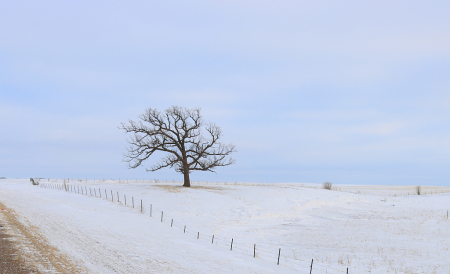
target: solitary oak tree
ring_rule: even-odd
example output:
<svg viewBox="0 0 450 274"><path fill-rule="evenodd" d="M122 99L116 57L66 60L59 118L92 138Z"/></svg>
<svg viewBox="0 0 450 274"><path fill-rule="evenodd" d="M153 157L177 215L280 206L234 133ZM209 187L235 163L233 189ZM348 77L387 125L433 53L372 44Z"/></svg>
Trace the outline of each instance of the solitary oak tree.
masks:
<svg viewBox="0 0 450 274"><path fill-rule="evenodd" d="M226 145L222 144L218 141L222 135L221 129L213 123L204 123L199 108L190 109L176 106L173 106L163 112L150 108L146 110L144 114L140 115L138 123L129 119L128 124L122 123L120 128L133 135L127 140L129 144L127 151L124 155L124 159L128 164L130 168L137 168L155 152L162 152L167 154L157 164L146 170L152 172L168 167L175 167L176 171L184 174L184 182L183 186L190 187L190 179L189 174L194 170L215 172L214 169L220 166L227 166L235 163L235 160L228 156L235 151L235 146L231 144ZM208 138L204 138L203 133L207 134Z"/></svg>

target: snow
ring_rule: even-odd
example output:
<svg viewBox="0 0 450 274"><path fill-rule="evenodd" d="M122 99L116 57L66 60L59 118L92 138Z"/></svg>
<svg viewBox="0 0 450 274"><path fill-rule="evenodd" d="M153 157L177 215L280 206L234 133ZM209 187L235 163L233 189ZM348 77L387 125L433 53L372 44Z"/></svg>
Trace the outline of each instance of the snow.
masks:
<svg viewBox="0 0 450 274"><path fill-rule="evenodd" d="M423 187L424 195L413 195L414 186L338 186L335 191L325 190L314 184L298 184L194 183L192 188L183 188L180 183L74 180L66 181L72 190L78 191L83 186L83 194L43 187L47 185L63 185L64 180L41 180L41 186L32 186L28 180L0 180L0 201L19 215L19 219L27 225L38 227L50 243L69 256L89 273L308 273L313 258L313 273L346 273L347 267L350 273L450 273L450 239L450 222L447 218L447 211L450 207L450 187ZM276 262L280 248L280 265ZM253 257L255 243L257 257ZM160 211L164 211L162 223ZM229 250L233 238L233 250ZM133 198L135 207L130 206ZM111 202L111 190L114 197ZM141 214L141 198L143 207Z"/></svg>

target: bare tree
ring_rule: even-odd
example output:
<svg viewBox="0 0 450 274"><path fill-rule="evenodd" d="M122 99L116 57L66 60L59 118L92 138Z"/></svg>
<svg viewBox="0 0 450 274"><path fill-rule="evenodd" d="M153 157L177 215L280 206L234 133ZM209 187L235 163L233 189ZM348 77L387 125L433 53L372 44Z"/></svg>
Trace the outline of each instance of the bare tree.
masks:
<svg viewBox="0 0 450 274"><path fill-rule="evenodd" d="M190 187L190 179L189 174L194 170L215 172L214 169L220 166L227 166L235 163L235 160L228 156L235 151L235 146L231 144L223 145L218 141L222 135L221 129L213 123L210 122L205 124L200 113L200 108L189 109L176 106L173 106L163 112L150 108L146 110L144 114L140 115L138 123L129 119L128 124L122 123L120 128L134 135L127 140L130 145L124 155L124 161L128 162L129 168L135 168L139 166L155 152L163 152L168 154L147 171L156 171L166 167L175 167L176 171L184 174L184 182L183 186ZM208 138L203 137L203 127L207 134Z"/></svg>

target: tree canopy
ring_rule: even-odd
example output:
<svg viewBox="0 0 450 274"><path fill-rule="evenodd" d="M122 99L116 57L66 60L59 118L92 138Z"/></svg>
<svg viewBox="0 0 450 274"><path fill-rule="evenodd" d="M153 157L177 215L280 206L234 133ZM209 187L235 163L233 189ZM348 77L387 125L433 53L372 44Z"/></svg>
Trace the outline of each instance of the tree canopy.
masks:
<svg viewBox="0 0 450 274"><path fill-rule="evenodd" d="M235 163L235 160L228 156L235 151L235 146L232 144L225 145L217 141L222 137L222 130L212 122L205 123L200 113L200 108L189 109L177 106L173 106L163 112L150 108L140 115L137 122L129 120L127 124L122 123L120 128L133 135L128 139L129 147L124 155L124 159L128 164L130 168L136 168L140 166L155 152L163 152L167 155L156 164L147 169L147 171L156 171L166 167L173 168L184 175L184 182L183 186L190 187L190 179L189 174L194 170L215 172L215 168L221 166L227 166Z"/></svg>

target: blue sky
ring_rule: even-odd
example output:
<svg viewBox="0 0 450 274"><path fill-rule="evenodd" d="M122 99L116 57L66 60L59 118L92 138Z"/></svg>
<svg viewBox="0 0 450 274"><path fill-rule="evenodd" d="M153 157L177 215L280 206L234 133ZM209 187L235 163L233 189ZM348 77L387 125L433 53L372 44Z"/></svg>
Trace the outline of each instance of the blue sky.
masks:
<svg viewBox="0 0 450 274"><path fill-rule="evenodd" d="M224 132L223 142L236 144L235 165L217 169L217 173L193 172L190 180L258 182L303 182L320 183L328 181L338 184L399 184L450 185L450 1L104 1L3 1L0 7L0 176L15 177L182 179L181 175L170 169L148 174L143 167L131 171L121 159L126 146L125 135L118 127L121 122L136 118L147 108L165 109L171 106L201 107L204 118L215 122ZM159 158L153 158L147 164L152 165Z"/></svg>

